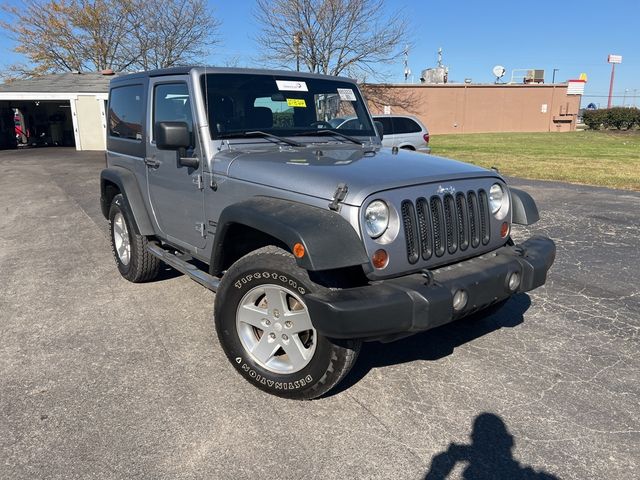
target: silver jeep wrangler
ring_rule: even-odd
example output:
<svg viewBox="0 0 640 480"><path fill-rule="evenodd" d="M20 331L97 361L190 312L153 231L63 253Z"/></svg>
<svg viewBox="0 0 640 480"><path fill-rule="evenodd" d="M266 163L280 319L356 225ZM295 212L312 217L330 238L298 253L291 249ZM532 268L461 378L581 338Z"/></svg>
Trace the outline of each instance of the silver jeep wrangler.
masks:
<svg viewBox="0 0 640 480"><path fill-rule="evenodd" d="M122 276L135 283L156 278L162 261L216 292L214 315L219 340L232 365L252 384L276 396L306 400L325 394L347 374L356 359L362 341L390 341L442 325L489 307L495 308L515 293L528 291L542 285L555 256L555 245L548 238L534 237L517 246L510 240L511 223L530 224L539 219L535 203L528 194L508 187L499 173L448 159L381 147L381 125L376 125L356 84L351 79L290 72L199 67L185 67L120 76L111 81L108 109L107 167L101 172L101 207L109 222L114 259ZM343 116L357 119L349 129L335 129L330 121Z"/></svg>

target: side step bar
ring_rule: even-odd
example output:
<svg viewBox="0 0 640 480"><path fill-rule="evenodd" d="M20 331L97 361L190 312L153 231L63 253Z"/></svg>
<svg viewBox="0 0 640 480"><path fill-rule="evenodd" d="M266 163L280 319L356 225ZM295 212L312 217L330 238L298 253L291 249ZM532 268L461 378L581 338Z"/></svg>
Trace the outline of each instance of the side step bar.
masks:
<svg viewBox="0 0 640 480"><path fill-rule="evenodd" d="M157 244L155 243L149 243L147 248L149 252L171 267L188 276L195 281L216 293L220 283L220 279L212 276L205 272L199 269L194 265L167 251Z"/></svg>

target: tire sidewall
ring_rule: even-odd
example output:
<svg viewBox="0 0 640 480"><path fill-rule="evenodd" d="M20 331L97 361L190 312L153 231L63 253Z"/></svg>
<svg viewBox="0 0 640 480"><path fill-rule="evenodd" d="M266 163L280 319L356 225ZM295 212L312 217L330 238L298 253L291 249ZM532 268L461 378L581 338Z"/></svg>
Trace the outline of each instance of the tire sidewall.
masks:
<svg viewBox="0 0 640 480"><path fill-rule="evenodd" d="M120 193L113 198L109 214L110 226L110 239L112 251L117 267L123 277L127 278L129 274L133 271L133 264L135 260L135 240L132 235L133 233L133 227L124 198ZM130 248L130 259L128 265L123 264L118 254L115 246L114 229L114 218L119 213L121 213L126 224Z"/></svg>
<svg viewBox="0 0 640 480"><path fill-rule="evenodd" d="M252 268L247 264L244 268L232 269L223 276L224 281L216 296L215 320L217 332L226 355L240 374L257 387L276 395L291 398L300 398L305 396L305 392L314 390L314 386L323 381L332 363L333 351L331 343L321 335L315 334L316 347L313 357L303 369L291 374L277 374L266 369L253 360L242 344L237 329L236 318L238 306L246 293L257 286L269 284L283 287L294 292L301 297L316 290L304 271L298 269L293 261L293 268L284 256L278 259L283 262L276 262L269 258L262 257Z"/></svg>

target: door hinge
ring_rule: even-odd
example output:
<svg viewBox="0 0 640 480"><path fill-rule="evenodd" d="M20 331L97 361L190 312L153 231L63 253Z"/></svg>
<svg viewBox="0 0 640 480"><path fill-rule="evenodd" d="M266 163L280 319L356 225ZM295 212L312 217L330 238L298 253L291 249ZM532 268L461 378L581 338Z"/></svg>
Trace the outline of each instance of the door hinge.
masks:
<svg viewBox="0 0 640 480"><path fill-rule="evenodd" d="M348 192L348 186L343 183L338 185L333 198L329 205L329 208L334 211L339 211L340 207L340 203L344 200Z"/></svg>
<svg viewBox="0 0 640 480"><path fill-rule="evenodd" d="M205 223L196 223L195 229L200 233L203 238L206 237Z"/></svg>
<svg viewBox="0 0 640 480"><path fill-rule="evenodd" d="M203 178L201 174L198 174L193 180L193 182L199 190L203 190L204 186Z"/></svg>

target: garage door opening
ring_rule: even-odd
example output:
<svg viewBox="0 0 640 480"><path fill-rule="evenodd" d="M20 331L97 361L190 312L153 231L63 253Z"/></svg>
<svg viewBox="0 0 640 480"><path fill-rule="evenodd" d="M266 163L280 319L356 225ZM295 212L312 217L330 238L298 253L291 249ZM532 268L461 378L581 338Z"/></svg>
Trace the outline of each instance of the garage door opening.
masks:
<svg viewBox="0 0 640 480"><path fill-rule="evenodd" d="M56 146L75 147L74 128L70 100L21 100L19 101L6 101L0 102L0 114L2 118L0 125L2 131L0 135L0 144L3 148L46 147Z"/></svg>

